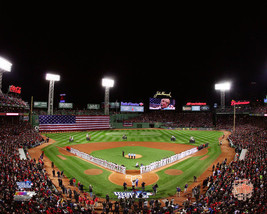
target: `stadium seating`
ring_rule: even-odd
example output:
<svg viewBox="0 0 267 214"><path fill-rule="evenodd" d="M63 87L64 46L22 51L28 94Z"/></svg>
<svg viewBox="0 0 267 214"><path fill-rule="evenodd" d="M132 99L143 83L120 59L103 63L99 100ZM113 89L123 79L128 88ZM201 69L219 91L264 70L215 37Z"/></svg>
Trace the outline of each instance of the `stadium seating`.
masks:
<svg viewBox="0 0 267 214"><path fill-rule="evenodd" d="M247 153L244 160L231 161L228 165L226 161L219 163L215 166L212 174L204 180L203 186L207 188L207 192L199 192L199 187L193 188L194 194L194 199L186 200L183 206L179 206L169 203L165 207L158 199L148 203L144 200L133 203L128 200L121 200L117 202L120 211L125 212L130 210L138 212L142 211L146 213L150 212L155 213L159 212L164 213L168 212L197 213L205 212L208 213L266 213L266 148L267 142L266 119L263 117L259 118L254 117L240 116L237 120L236 130L230 137L233 144L238 150L247 149ZM55 189L44 168L42 157L37 160L32 160L27 153L27 148L40 144L43 140L41 136L26 122L15 124L5 124L0 127L0 191L0 213L24 213L25 211L31 213L92 213L91 208L87 206L85 202L82 204L76 203L75 199L69 201L63 196L61 192ZM189 125L193 127L201 126L206 122L211 125L211 118L205 118L208 114L183 114L179 115L175 113L169 115L161 112L157 118L155 113L145 114L141 118L131 119L134 121L170 121L172 117L177 125ZM253 194L246 201L235 198L231 190L234 182L239 179L247 179L253 186ZM29 201L22 202L13 200L14 195L17 190L16 181L32 180L33 184L29 191L33 191L37 194ZM232 117L225 115L218 116L218 127L232 129ZM109 204L102 201L97 210L101 212L107 212ZM27 160L20 160L19 148L24 148ZM111 202L114 210L115 203ZM7 103L6 96L4 101Z"/></svg>

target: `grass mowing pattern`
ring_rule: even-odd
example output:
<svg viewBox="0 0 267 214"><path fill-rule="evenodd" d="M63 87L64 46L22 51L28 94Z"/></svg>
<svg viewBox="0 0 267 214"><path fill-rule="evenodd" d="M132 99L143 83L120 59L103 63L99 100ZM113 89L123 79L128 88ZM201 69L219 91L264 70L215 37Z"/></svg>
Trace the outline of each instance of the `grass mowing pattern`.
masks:
<svg viewBox="0 0 267 214"><path fill-rule="evenodd" d="M156 130L146 129L144 130L113 130L99 131L83 132L61 133L46 134L52 139L56 140L56 143L44 148L45 154L60 170L64 170L64 174L70 178L74 177L84 185L85 190L88 190L89 183L94 186L94 192L100 197L104 197L109 192L110 197L115 199L114 191L122 191L122 187L109 182L108 177L111 172L102 169L103 173L99 175L88 175L84 174L84 170L98 168L98 167L76 157L70 156L65 156L61 154L55 146L63 147L68 145L72 145L80 143L89 143L85 139L87 132L91 135L92 142L107 142L122 141L122 135L127 134L127 141L144 141L153 142L179 143L191 145L188 141L192 135L196 141L195 146L209 142L209 146L208 153L209 157L204 160L199 160L204 156L193 157L169 167L168 169L178 169L183 171L182 175L175 176L164 174L165 169L158 172L157 173L160 178L158 182L157 182L159 186L157 195L152 198L161 198L174 195L176 191L176 187L179 186L183 189L185 183L191 184L193 181L193 176L200 176L211 163L220 155L221 151L218 145L218 138L224 133L216 131L204 131ZM69 143L68 140L70 135L74 137L74 143ZM174 142L169 139L173 135L176 137L176 141ZM56 156L61 155L65 157L66 161ZM146 189L152 191L152 187L147 185ZM121 154L121 148L119 154Z"/></svg>

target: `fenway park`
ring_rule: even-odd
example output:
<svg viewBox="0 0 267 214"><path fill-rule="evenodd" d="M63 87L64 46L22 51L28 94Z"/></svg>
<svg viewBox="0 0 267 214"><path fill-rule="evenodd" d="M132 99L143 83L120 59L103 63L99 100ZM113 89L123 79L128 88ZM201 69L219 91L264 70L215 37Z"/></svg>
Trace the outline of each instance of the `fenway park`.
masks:
<svg viewBox="0 0 267 214"><path fill-rule="evenodd" d="M0 36L0 213L18 214L79 214L110 213L137 214L141 213L162 214L198 214L202 213L221 214L266 213L266 162L267 128L266 53L267 49L265 7L259 5L254 12L251 3L247 8L243 5L220 6L215 10L201 2L201 6L191 5L185 16L169 8L165 17L163 6L157 9L151 5L146 9L143 5L132 13L122 5L116 9L111 6L106 12L103 6L99 12L94 6L85 12L79 9L80 18L74 14L74 5L67 16L62 15L63 9L54 12L52 6L43 16L47 20L43 23L39 21L36 14L31 17L35 20L33 27L28 28L29 20L20 24L26 13L13 21L13 14L2 14L3 19ZM53 22L48 21L53 16ZM185 12L186 8L179 7Z"/></svg>

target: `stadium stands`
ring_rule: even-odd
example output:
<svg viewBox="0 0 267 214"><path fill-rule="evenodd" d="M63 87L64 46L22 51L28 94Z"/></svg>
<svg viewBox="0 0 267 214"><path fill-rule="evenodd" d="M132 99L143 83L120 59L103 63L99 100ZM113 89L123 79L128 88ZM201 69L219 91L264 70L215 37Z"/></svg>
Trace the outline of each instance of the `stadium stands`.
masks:
<svg viewBox="0 0 267 214"><path fill-rule="evenodd" d="M106 203L102 201L101 205L98 201L98 211L107 213L111 206L113 210L117 209L125 213L137 213L143 211L143 213L172 213L176 212L185 213L266 213L266 146L267 141L266 118L251 117L242 115L237 118L237 124L235 132L229 137L236 148L236 152L241 152L243 148L248 150L244 160L235 160L227 164L226 160L214 166L212 174L204 180L203 185L207 192L200 192L200 186L193 187L194 198L187 199L182 206L178 206L173 203L161 203L159 199L151 202L141 199L134 203L131 198L115 202ZM80 203L76 199L80 199L81 195L77 198L77 194L72 197L72 201L68 200L61 192L55 189L43 166L42 156L37 160L30 158L26 149L39 144L43 141L42 137L26 122L21 122L17 124L4 124L0 129L0 183L0 213L92 213L92 207L86 205L92 200L88 198ZM162 111L157 118L156 113L143 114L140 118L132 119L134 121L174 121L178 126L187 125L194 127L201 126L206 122L209 126L212 121L209 114L190 114L184 113L180 115L176 113L168 114ZM242 180L247 179L253 186L253 192L250 198L242 198L245 200L238 200L232 192L233 183L237 180ZM37 194L28 201L14 201L14 194L19 190L16 184L17 181L25 181L27 180L32 181L32 187L26 191L33 191ZM232 129L232 117L227 115L219 115L217 124L219 128ZM20 154L18 149L24 149L27 160L20 160ZM95 199L91 204L97 204Z"/></svg>

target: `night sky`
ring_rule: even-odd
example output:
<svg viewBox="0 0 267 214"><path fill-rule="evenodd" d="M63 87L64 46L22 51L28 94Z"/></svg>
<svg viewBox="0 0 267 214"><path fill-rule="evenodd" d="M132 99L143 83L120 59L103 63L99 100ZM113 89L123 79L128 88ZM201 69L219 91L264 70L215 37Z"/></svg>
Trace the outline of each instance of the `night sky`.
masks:
<svg viewBox="0 0 267 214"><path fill-rule="evenodd" d="M101 78L106 77L111 77L115 79L115 86L110 91L110 101L143 102L148 106L148 100L158 91L170 92L179 107L188 102L207 102L211 107L215 103L220 103L220 93L214 90L214 84L225 80L232 82L232 90L226 94L226 104L230 105L230 99L241 100L263 99L267 93L267 27L266 4L254 6L248 5L230 5L213 6L213 9L198 6L185 8L181 7L174 8L169 4L169 9L144 7L131 10L127 7L125 10L97 9L92 8L86 13L82 11L74 14L69 11L57 11L35 12L26 18L19 15L17 17L1 15L6 20L1 24L0 37L0 55L8 59L13 63L12 72L4 74L2 91L6 94L9 84L22 87L22 98L29 102L32 95L35 101L47 101L49 84L45 79L46 72L61 74L61 81L55 83L55 103L59 102L59 93L66 93L66 102L73 102L76 108L85 108L87 103L99 103L104 101L104 89L101 85Z"/></svg>

